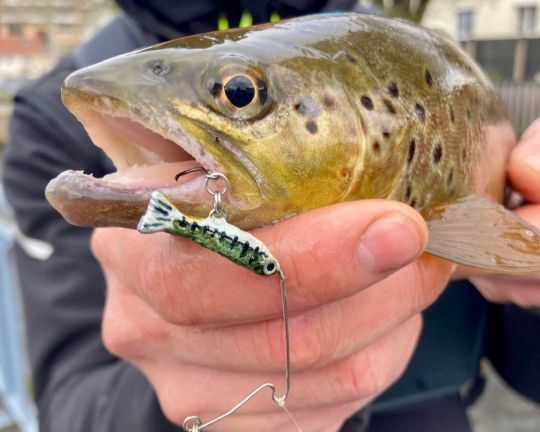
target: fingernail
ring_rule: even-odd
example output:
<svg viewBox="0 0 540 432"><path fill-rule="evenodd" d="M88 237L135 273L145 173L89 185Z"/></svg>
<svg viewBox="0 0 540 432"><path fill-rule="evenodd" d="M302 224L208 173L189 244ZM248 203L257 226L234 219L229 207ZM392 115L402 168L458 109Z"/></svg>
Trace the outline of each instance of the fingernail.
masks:
<svg viewBox="0 0 540 432"><path fill-rule="evenodd" d="M526 158L526 164L530 166L539 176L540 174L540 156L534 155Z"/></svg>
<svg viewBox="0 0 540 432"><path fill-rule="evenodd" d="M391 215L379 220L370 225L360 240L360 244L357 251L358 262L362 269L366 270L372 273L382 273L394 270L407 264L417 258L422 251L423 243L420 232L413 221L405 216L397 215Z"/></svg>

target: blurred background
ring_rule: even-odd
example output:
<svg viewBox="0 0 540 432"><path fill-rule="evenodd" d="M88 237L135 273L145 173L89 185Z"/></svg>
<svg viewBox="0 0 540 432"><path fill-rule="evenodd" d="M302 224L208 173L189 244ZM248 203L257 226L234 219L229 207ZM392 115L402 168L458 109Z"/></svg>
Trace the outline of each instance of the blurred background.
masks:
<svg viewBox="0 0 540 432"><path fill-rule="evenodd" d="M482 67L495 84L508 108L513 123L518 133L522 132L536 117L540 117L540 0L362 0L357 3L365 10L409 19L430 28L440 29L456 40ZM21 86L49 70L60 57L70 52L113 18L118 11L112 0L0 0L0 175L2 164L2 153L8 137L8 123L14 95ZM22 323L15 278L11 270L10 247L18 234L16 227L11 221L0 184L0 431L18 431L31 432L36 430L34 409L30 400L31 382L25 360ZM485 365L488 377L487 390L470 412L477 432L540 432L540 408L509 390ZM40 244L31 244L27 246L40 249Z"/></svg>

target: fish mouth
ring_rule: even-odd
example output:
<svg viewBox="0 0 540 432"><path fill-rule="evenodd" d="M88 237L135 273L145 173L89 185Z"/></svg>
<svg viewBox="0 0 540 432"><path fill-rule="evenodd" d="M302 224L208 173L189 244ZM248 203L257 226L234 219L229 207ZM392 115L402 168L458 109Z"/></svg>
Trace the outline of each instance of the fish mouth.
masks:
<svg viewBox="0 0 540 432"><path fill-rule="evenodd" d="M231 169L241 170L244 178L249 177L254 188L258 190L256 176L231 154L224 151L233 144L221 133L202 123L168 111L163 112L141 104L129 104L115 97L70 88L63 90L62 97L65 104L76 117L82 122L94 144L103 150L118 170L99 179L81 171L66 170L50 182L46 189L46 196L50 203L72 224L84 226L117 226L134 228L145 210L152 191L158 190L165 194L170 200L195 216L203 216L211 210L213 201L206 190L206 171L218 172L228 176L233 192L235 185L225 167L231 159L236 159ZM223 198L224 202L238 209L254 205L228 192ZM227 144L218 151L201 142L201 138ZM177 174L196 167L201 168L177 178Z"/></svg>

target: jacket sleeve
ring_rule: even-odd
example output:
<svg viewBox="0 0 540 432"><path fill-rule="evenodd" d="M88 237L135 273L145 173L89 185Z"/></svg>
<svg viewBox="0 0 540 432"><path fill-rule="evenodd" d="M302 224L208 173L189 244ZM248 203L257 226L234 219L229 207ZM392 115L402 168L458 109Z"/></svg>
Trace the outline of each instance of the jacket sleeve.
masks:
<svg viewBox="0 0 540 432"><path fill-rule="evenodd" d="M10 141L7 148L4 181L7 197L15 211L17 222L24 235L50 243L54 249L52 256L44 261L28 256L20 247L15 251L25 312L30 359L34 380L34 391L39 413L40 431L47 432L178 431L178 427L168 422L162 413L153 390L141 373L132 366L108 353L102 344L100 330L104 302L105 282L98 264L88 248L91 230L70 226L47 202L44 196L44 188L49 180L65 169L79 169L99 175L104 175L111 166L104 155L92 145L81 126L63 107L60 98L60 86L65 76L74 69L73 59L65 59L50 73L19 93L15 101L15 110L10 126Z"/></svg>

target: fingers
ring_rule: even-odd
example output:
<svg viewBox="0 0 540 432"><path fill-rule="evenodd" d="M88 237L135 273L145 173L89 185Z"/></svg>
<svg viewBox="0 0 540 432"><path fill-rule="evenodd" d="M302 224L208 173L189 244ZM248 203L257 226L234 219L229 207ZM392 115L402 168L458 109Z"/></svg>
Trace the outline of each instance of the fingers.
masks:
<svg viewBox="0 0 540 432"><path fill-rule="evenodd" d="M294 410L290 415L283 409L277 410L271 413L265 413L264 416L258 414L244 415L240 412L235 416L220 423L219 430L222 432L253 431L264 432L276 432L274 431L287 432L312 431L317 432L339 432L343 423L343 420L349 417L367 404L370 400L361 400L326 408L322 413L320 409L306 409ZM340 422L335 420L340 418ZM297 425L302 428L298 429Z"/></svg>
<svg viewBox="0 0 540 432"><path fill-rule="evenodd" d="M470 280L486 299L495 303L512 303L522 307L540 306L540 277L538 276L534 279L530 277L524 277L517 280L506 280L502 278L493 277L471 277Z"/></svg>
<svg viewBox="0 0 540 432"><path fill-rule="evenodd" d="M508 175L513 186L518 191L529 201L540 203L540 119L537 119L523 134L517 146L511 154Z"/></svg>
<svg viewBox="0 0 540 432"><path fill-rule="evenodd" d="M281 317L266 321L207 329L189 326L177 326L163 320L140 298L114 281L109 280L103 330L105 342L108 348L118 356L133 359L152 358L166 343L168 355L178 362L230 371L247 372L281 372L284 366L285 348L283 338L283 323ZM446 285L450 263L426 256L378 283L349 297L291 317L289 322L292 366L296 372L331 363L349 356L368 345L432 303Z"/></svg>
<svg viewBox="0 0 540 432"><path fill-rule="evenodd" d="M427 235L425 224L420 215L406 205L389 201L365 201L341 204L300 215L268 228L254 231L254 235L264 241L281 263L287 279L290 311L295 314L320 305L348 297L382 279L394 271L417 258L425 246ZM117 229L97 229L93 239L93 250L100 261L106 274L111 274L152 306L160 316L173 323L183 325L188 324L205 325L228 324L280 317L281 307L276 277L265 278L243 269L189 241L161 233L144 237L136 232Z"/></svg>
<svg viewBox="0 0 540 432"><path fill-rule="evenodd" d="M401 375L411 356L418 338L421 326L421 315L416 315L388 334L380 338L365 349L347 358L324 367L293 375L292 388L286 405L294 414L295 410L313 410L323 415L325 410L351 403L356 410L383 391ZM278 395L283 391L283 374L242 374L220 371L210 368L201 368L197 366L161 363L154 361L143 361L137 363L156 389L162 407L168 418L180 424L187 415L198 415L207 420L219 415L240 400L263 382L272 382L278 386ZM240 414L231 418L230 422L234 422L240 430L246 430L239 426L245 416L274 413L280 410L271 400L269 393L262 393L243 408ZM338 417L328 424L336 423L342 417Z"/></svg>

